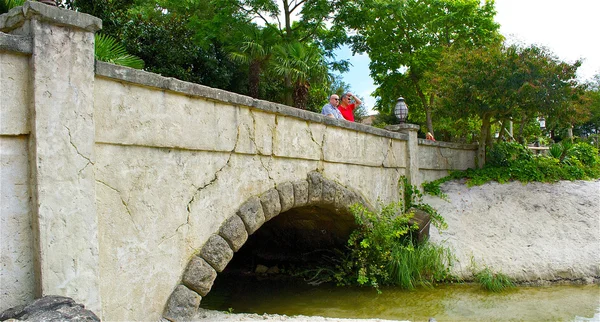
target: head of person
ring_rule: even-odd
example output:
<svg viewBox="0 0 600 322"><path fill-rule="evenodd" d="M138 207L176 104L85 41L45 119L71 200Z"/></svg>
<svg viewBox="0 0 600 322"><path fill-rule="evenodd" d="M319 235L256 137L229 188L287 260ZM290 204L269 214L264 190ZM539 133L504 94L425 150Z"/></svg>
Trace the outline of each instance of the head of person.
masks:
<svg viewBox="0 0 600 322"><path fill-rule="evenodd" d="M338 95L334 94L332 96L331 94L329 101L331 105L335 107L338 106L340 100Z"/></svg>

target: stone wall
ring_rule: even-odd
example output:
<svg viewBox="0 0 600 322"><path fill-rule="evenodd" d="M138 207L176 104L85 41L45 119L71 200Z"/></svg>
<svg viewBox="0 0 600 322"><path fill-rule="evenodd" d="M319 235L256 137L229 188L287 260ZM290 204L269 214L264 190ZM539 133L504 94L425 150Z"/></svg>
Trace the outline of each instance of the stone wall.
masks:
<svg viewBox="0 0 600 322"><path fill-rule="evenodd" d="M442 176L450 169L463 169L473 165L473 147L416 141L415 131L409 135L333 119L310 112L144 72L93 61L93 33L102 26L97 18L28 1L24 6L0 16L0 97L1 214L2 258L0 311L43 295L70 296L106 320L154 320L160 318L170 295L180 283L185 269L210 237L217 233L225 220L232 218L246 201L291 183L306 180L309 173L317 173L337 191L350 191L373 205L399 200L398 179L404 174L415 183Z"/></svg>
<svg viewBox="0 0 600 322"><path fill-rule="evenodd" d="M28 98L30 93L29 80L28 56L13 52L0 52L0 86L1 90L0 103L0 261L0 311L4 309L31 301L34 297L33 233L31 227L31 213L29 183L29 168L28 157L29 127L27 123L29 112Z"/></svg>

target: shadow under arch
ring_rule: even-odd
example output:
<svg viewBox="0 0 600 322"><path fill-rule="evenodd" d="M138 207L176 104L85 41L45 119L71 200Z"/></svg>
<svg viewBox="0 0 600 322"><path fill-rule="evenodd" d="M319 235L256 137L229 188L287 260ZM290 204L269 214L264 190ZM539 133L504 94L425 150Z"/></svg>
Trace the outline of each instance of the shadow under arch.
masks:
<svg viewBox="0 0 600 322"><path fill-rule="evenodd" d="M191 259L185 270L180 284L175 289L169 298L165 308L163 317L171 321L177 321L188 320L196 314L203 296L208 294L216 278L218 273L222 272L238 250L245 244L249 236L256 232L264 223L283 213L297 209L307 209L312 206L326 209L342 221L354 220L350 210L351 206L357 203L363 204L372 210L372 206L360 194L336 182L323 177L318 171L312 171L308 175L306 180L282 183L258 196L251 197L242 204L236 213L225 220L217 231L206 242L201 248L200 252ZM343 229L348 228L339 222L333 221L328 229ZM311 211L300 211L300 218L311 215Z"/></svg>

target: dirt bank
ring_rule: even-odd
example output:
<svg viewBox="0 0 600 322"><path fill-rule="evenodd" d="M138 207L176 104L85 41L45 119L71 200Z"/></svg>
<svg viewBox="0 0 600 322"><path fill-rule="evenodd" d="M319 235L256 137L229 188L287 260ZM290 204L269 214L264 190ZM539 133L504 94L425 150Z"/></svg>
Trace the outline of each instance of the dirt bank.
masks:
<svg viewBox="0 0 600 322"><path fill-rule="evenodd" d="M469 188L461 182L447 182L441 188L448 196L447 201L431 196L425 197L425 202L433 206L446 218L449 228L439 234L434 228L431 233L431 241L451 246L458 261L454 268L455 273L468 278L471 274L471 264L472 260L479 266L486 265L493 269L498 270L519 281L539 282L577 279L589 281L600 276L600 181L564 181L552 184L542 183L523 184L518 182L504 184L490 183L481 186Z"/></svg>

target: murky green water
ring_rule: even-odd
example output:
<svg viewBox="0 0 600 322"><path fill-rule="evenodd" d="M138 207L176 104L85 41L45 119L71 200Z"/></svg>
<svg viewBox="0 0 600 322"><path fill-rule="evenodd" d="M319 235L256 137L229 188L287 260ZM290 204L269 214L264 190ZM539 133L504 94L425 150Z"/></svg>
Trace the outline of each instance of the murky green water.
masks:
<svg viewBox="0 0 600 322"><path fill-rule="evenodd" d="M535 287L519 287L507 292L498 294L485 292L475 285L451 285L439 286L433 289L420 289L413 291L408 291L385 287L382 294L378 294L371 288L344 288L326 285L315 287L297 283L277 281L257 281L249 277L247 280L226 281L217 279L212 291L202 301L202 308L226 311L231 307L235 313L246 313L321 316L339 318L374 318L419 321L426 321L433 316L438 322L449 321L573 321L576 317L591 318L596 314L596 321L600 316L597 312L600 307L600 289L599 285Z"/></svg>

